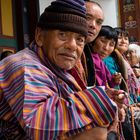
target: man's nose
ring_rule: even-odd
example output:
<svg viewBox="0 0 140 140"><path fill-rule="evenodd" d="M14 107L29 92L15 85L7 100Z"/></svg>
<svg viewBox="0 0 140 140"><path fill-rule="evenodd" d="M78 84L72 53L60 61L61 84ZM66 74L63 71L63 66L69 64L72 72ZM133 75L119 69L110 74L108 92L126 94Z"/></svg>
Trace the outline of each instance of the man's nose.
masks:
<svg viewBox="0 0 140 140"><path fill-rule="evenodd" d="M70 38L68 42L67 47L68 48L72 50L76 50L77 48L77 46L76 39L72 37L73 38Z"/></svg>
<svg viewBox="0 0 140 140"><path fill-rule="evenodd" d="M89 27L94 29L96 26L96 22L97 21L93 20L89 22Z"/></svg>
<svg viewBox="0 0 140 140"><path fill-rule="evenodd" d="M129 57L130 57L130 53L127 53L126 56Z"/></svg>

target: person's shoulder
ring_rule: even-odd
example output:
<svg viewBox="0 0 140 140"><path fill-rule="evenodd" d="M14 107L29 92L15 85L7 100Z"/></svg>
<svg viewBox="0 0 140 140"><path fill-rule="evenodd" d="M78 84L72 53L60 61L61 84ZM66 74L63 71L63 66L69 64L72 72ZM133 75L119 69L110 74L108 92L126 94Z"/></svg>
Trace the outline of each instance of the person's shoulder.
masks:
<svg viewBox="0 0 140 140"><path fill-rule="evenodd" d="M103 59L104 62L112 62L113 61L113 57L111 55Z"/></svg>
<svg viewBox="0 0 140 140"><path fill-rule="evenodd" d="M30 63L34 64L35 58L36 58L34 52L31 51L27 48L26 48L22 50L10 56L9 56L1 61L0 62L0 66L9 67L7 68L14 67L22 67L29 63Z"/></svg>
<svg viewBox="0 0 140 140"><path fill-rule="evenodd" d="M29 62L31 60L35 60L32 58L36 58L36 56L34 52L27 48L26 48L22 50L13 55L12 58L13 61L20 61L24 62L25 61Z"/></svg>

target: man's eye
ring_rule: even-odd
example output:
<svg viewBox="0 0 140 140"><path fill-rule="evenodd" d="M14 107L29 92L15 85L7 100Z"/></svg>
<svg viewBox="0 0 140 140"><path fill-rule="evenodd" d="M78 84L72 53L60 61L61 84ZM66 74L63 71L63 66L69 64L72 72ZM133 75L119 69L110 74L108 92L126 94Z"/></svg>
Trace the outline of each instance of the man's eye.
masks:
<svg viewBox="0 0 140 140"><path fill-rule="evenodd" d="M65 32L59 32L59 38L62 40L66 40L67 38L67 36Z"/></svg>
<svg viewBox="0 0 140 140"><path fill-rule="evenodd" d="M91 16L88 16L86 17L87 21L92 21L93 20Z"/></svg>
<svg viewBox="0 0 140 140"><path fill-rule="evenodd" d="M83 37L78 37L77 39L77 43L80 45L84 45L85 43L85 38Z"/></svg>
<svg viewBox="0 0 140 140"><path fill-rule="evenodd" d="M60 32L59 35L63 37L67 36L66 35L66 33L64 32Z"/></svg>
<svg viewBox="0 0 140 140"><path fill-rule="evenodd" d="M99 20L100 21L96 21L96 22L98 25L102 25L103 22Z"/></svg>

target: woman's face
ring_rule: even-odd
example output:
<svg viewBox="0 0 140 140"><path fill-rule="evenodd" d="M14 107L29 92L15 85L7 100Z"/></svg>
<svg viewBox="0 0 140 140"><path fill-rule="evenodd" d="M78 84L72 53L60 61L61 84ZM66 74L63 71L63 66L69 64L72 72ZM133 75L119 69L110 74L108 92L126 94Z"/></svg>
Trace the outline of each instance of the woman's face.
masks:
<svg viewBox="0 0 140 140"><path fill-rule="evenodd" d="M129 39L127 35L126 37L123 33L121 36L121 33L118 37L118 40L117 47L116 47L121 54L125 53L128 49L129 41Z"/></svg>
<svg viewBox="0 0 140 140"><path fill-rule="evenodd" d="M114 39L108 39L104 36L99 36L95 41L93 46L92 49L94 52L98 53L101 58L102 59L103 59L108 56L112 53L115 47L116 43Z"/></svg>
<svg viewBox="0 0 140 140"><path fill-rule="evenodd" d="M130 50L129 49L126 53L126 57L132 67L133 66L135 65L140 62L139 61L138 57L136 53L136 50L134 49Z"/></svg>

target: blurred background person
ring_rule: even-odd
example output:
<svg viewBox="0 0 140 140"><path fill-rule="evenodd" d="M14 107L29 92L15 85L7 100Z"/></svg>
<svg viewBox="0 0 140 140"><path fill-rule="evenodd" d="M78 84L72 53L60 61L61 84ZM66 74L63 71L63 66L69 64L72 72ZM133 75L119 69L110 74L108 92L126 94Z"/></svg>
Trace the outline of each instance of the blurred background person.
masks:
<svg viewBox="0 0 140 140"><path fill-rule="evenodd" d="M10 55L15 54L11 51L7 50L8 51L3 51L1 54L0 60L1 60Z"/></svg>
<svg viewBox="0 0 140 140"><path fill-rule="evenodd" d="M128 47L128 49L126 53L126 57L128 61L133 69L134 72L136 76L139 80L140 83L140 46L136 44L130 44Z"/></svg>
<svg viewBox="0 0 140 140"><path fill-rule="evenodd" d="M129 34L125 29L120 27L116 27L115 29L118 35L118 42L116 47L119 52L120 52L124 59L125 65L127 72L128 76L128 80L127 78L126 81L128 89L129 94L132 100L131 99L130 104L137 103L137 99L139 95L139 89L140 85L133 70L126 57L125 54L127 52L129 44Z"/></svg>
<svg viewBox="0 0 140 140"><path fill-rule="evenodd" d="M109 87L114 88L114 86L120 84L121 74L118 73L118 74L119 75L115 74L112 76L109 71L105 65L102 60L113 52L117 44L117 34L115 30L110 26L102 26L102 27L98 35L94 41L90 43L91 47L90 48L92 53L92 57L94 64L95 70L95 74L96 86L105 86L107 89L109 85Z"/></svg>

